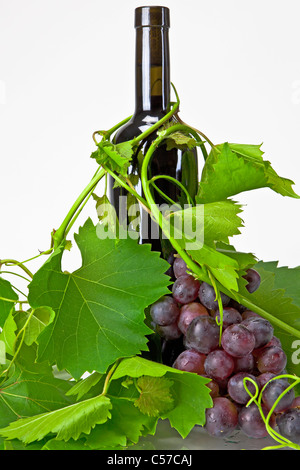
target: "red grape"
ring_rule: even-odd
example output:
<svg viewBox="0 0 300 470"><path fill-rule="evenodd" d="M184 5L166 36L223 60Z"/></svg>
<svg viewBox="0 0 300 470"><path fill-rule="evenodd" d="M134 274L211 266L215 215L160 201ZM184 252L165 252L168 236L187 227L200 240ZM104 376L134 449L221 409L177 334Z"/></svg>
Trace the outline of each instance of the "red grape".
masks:
<svg viewBox="0 0 300 470"><path fill-rule="evenodd" d="M239 425L241 429L248 437L255 438L262 438L268 436L268 432L266 428L265 423L256 404L252 402L248 407L244 407L240 410L238 419ZM272 428L276 427L275 415L272 413L269 423ZM262 410L265 417L268 415L268 411L265 406L262 406Z"/></svg>
<svg viewBox="0 0 300 470"><path fill-rule="evenodd" d="M150 314L154 322L159 325L164 326L169 325L175 322L179 316L180 310L175 300L170 296L165 296L153 304L150 309Z"/></svg>
<svg viewBox="0 0 300 470"><path fill-rule="evenodd" d="M202 282L202 283L199 290L199 297L200 301L203 305L209 309L216 310L219 308L218 302L214 299L216 299L216 294L214 288L208 284L204 282ZM221 298L223 307L227 306L230 300L230 298L226 295L222 293L221 294Z"/></svg>
<svg viewBox="0 0 300 470"><path fill-rule="evenodd" d="M186 341L189 347L193 348L202 353L207 354L214 350L218 348L219 344L219 328L214 319L208 316L199 316L193 319L188 327L186 335Z"/></svg>
<svg viewBox="0 0 300 470"><path fill-rule="evenodd" d="M249 353L248 355L241 357L239 357L235 358L235 365L234 372L248 372L253 373L255 369L256 365L254 357L252 353Z"/></svg>
<svg viewBox="0 0 300 470"><path fill-rule="evenodd" d="M252 269L248 269L246 275L242 277L248 281L248 283L246 286L247 290L251 293L255 292L259 287L260 286L261 278L258 272L255 270L251 268Z"/></svg>
<svg viewBox="0 0 300 470"><path fill-rule="evenodd" d="M236 402L240 404L246 404L256 392L256 389L254 385L251 381L246 381L246 385L250 392L251 396L249 395L245 387L244 383L244 379L248 377L252 379L256 384L257 382L255 376L246 372L239 372L231 377L228 382L228 392L231 398Z"/></svg>
<svg viewBox="0 0 300 470"><path fill-rule="evenodd" d="M296 444L300 444L300 409L295 408L286 411L282 413L277 422L280 434Z"/></svg>
<svg viewBox="0 0 300 470"><path fill-rule="evenodd" d="M283 392L289 387L289 382L285 379L281 378L277 379L277 378L270 381L266 386L262 392L262 400L263 402L269 410L272 408L276 401ZM295 397L295 393L293 388L286 392L277 404L274 410L276 413L284 411L288 409L292 404Z"/></svg>
<svg viewBox="0 0 300 470"><path fill-rule="evenodd" d="M235 309L231 307L225 307L223 310L223 330L232 324L242 323L242 317L240 313ZM213 311L212 316L220 321L220 314L219 309L215 311Z"/></svg>
<svg viewBox="0 0 300 470"><path fill-rule="evenodd" d="M186 274L176 279L173 285L172 290L172 294L175 301L181 304L187 304L193 302L197 298L200 285L200 282L190 275Z"/></svg>
<svg viewBox="0 0 300 470"><path fill-rule="evenodd" d="M270 342L273 336L274 329L270 322L263 318L255 317L251 317L246 319L241 322L254 334L255 338L255 349L260 348L264 346L269 342Z"/></svg>
<svg viewBox="0 0 300 470"><path fill-rule="evenodd" d="M163 325L156 325L156 330L159 335L169 341L172 340L178 339L182 334L181 330L178 327L178 326L177 322L176 322L169 325L161 326Z"/></svg>
<svg viewBox="0 0 300 470"><path fill-rule="evenodd" d="M276 346L272 346L263 349L261 353L257 358L257 365L258 369L261 373L270 372L275 373L273 374L278 374L283 371L285 367L287 362L287 358L285 353L280 347Z"/></svg>
<svg viewBox="0 0 300 470"><path fill-rule="evenodd" d="M228 399L224 397L217 397L213 399L213 407L206 409L206 419L205 428L207 432L211 435L215 437L224 437L228 436L236 429L238 422L238 413L236 408L234 404Z"/></svg>
<svg viewBox="0 0 300 470"><path fill-rule="evenodd" d="M193 349L189 349L182 352L176 359L173 365L174 368L184 371L193 372L202 375L205 373L204 364L206 357L207 356Z"/></svg>
<svg viewBox="0 0 300 470"><path fill-rule="evenodd" d="M204 315L208 316L209 315L207 310L203 305L198 302L194 302L183 305L182 308L181 306L178 322L178 326L184 335L185 334L186 334L187 329L192 320L198 316Z"/></svg>
<svg viewBox="0 0 300 470"><path fill-rule="evenodd" d="M176 257L174 260L173 267L173 271L176 278L178 278L183 275L186 274L187 268L187 266L184 260L180 257Z"/></svg>
<svg viewBox="0 0 300 470"><path fill-rule="evenodd" d="M252 332L247 329L245 325L241 324L234 324L226 328L223 333L221 342L223 347L226 352L234 357L242 357L247 355L253 351L255 343L255 338Z"/></svg>
<svg viewBox="0 0 300 470"><path fill-rule="evenodd" d="M225 351L221 350L214 350L207 355L204 366L207 376L217 381L221 381L229 377L232 373L234 369L234 361L232 357L228 355Z"/></svg>

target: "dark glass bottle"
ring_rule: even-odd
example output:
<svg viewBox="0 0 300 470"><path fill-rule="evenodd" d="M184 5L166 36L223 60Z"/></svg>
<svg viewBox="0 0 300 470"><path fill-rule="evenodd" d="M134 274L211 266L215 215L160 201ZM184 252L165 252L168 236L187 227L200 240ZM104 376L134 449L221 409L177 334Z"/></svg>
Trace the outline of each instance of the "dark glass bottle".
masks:
<svg viewBox="0 0 300 470"><path fill-rule="evenodd" d="M135 87L135 110L131 120L117 132L114 138L115 143L123 142L134 138L161 119L169 111L170 101L170 74L169 33L170 21L168 8L159 6L147 6L135 8L136 48ZM198 173L196 150L192 151L188 149L181 150L177 149L167 150L165 145L160 145L153 155L149 170L149 177L160 175L166 175L171 176L182 183L187 189L193 199L197 191ZM151 243L152 249L162 252L166 259L169 254L169 247L166 241L158 237L159 232L158 227L153 230L153 223L146 212L141 207L140 212L139 239L140 243ZM129 171L136 190L139 194L143 195L139 178L141 166L140 151L145 154L151 143L156 136L156 131L142 142L134 157ZM171 200L185 202L184 195L178 186L169 181L161 179L155 183ZM109 199L114 206L118 215L123 212L120 206L120 196L125 196L127 191L122 188L113 186L114 179L109 177ZM167 202L155 191L154 194L155 202L160 205ZM177 118L172 118L175 123Z"/></svg>

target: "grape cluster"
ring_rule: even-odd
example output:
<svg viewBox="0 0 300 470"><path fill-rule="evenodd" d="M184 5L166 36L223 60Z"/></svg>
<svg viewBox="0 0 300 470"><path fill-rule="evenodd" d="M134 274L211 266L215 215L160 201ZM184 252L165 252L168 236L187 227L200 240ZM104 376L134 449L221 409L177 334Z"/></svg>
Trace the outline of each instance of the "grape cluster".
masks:
<svg viewBox="0 0 300 470"><path fill-rule="evenodd" d="M262 393L262 410L266 417L278 397L290 386L288 380L281 378L270 380L283 373L287 362L287 358L270 322L239 304L225 294L221 294L223 309L223 321L221 341L219 324L220 316L214 288L205 282L200 282L188 273L186 262L176 255L171 268L174 281L171 294L163 297L151 306L150 313L154 328L162 339L162 353L164 363L180 370L195 373L210 379L208 385L213 402L212 408L207 409L205 429L211 435L217 437L226 437L239 428L250 438L261 438L269 435L256 403L246 406L251 398L244 386L244 378L251 378L260 391L266 385ZM300 438L300 405L292 388L282 398L276 406L269 423L274 429L277 425L282 435L299 442ZM247 289L251 293L260 287L260 275L253 269L249 269L245 277L248 282ZM255 385L249 380L245 382L251 394L255 395Z"/></svg>

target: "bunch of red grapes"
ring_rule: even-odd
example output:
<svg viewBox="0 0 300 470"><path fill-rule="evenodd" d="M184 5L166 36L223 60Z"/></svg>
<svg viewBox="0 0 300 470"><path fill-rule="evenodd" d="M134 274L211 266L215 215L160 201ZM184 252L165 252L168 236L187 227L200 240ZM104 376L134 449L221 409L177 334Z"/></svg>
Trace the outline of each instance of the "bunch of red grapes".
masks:
<svg viewBox="0 0 300 470"><path fill-rule="evenodd" d="M285 371L287 358L270 322L239 304L222 292L223 318L222 334L220 342L220 314L214 288L205 282L200 282L187 272L187 266L183 259L175 256L168 272L173 278L172 294L165 296L151 306L150 312L155 330L162 338L162 354L164 363L180 370L195 373L210 379L208 385L213 402L213 407L206 410L206 421L205 428L210 435L217 437L227 437L236 429L240 429L250 438L261 438L269 435L257 405L253 403L246 407L251 397L245 387L245 377L251 378L260 390L267 384L262 393L262 411L266 416L278 398L290 385L286 378L271 380ZM276 406L269 423L274 428L278 426L280 434L295 442L300 444L300 397L296 398L292 387L281 399ZM247 288L251 294L260 287L260 274L255 270L250 268L244 278L248 281ZM247 379L246 384L251 394L255 395L255 385Z"/></svg>

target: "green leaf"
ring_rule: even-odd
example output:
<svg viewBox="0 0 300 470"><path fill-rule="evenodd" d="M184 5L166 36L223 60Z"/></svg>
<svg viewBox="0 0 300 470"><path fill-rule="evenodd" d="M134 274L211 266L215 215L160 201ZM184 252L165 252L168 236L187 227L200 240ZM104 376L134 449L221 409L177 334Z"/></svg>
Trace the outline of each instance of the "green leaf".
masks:
<svg viewBox="0 0 300 470"><path fill-rule="evenodd" d="M240 234L239 228L243 226L243 220L237 215L242 211L241 206L230 200L227 200L204 204L197 204L196 206L177 211L172 214L171 219L173 225L175 229L175 238L193 241L202 242L211 246L215 246L215 242L228 242L229 237Z"/></svg>
<svg viewBox="0 0 300 470"><path fill-rule="evenodd" d="M240 293L255 305L261 308L266 312L290 326L300 331L300 306L298 296L300 285L298 276L299 272L298 268L295 269L277 268L277 262L271 262L265 263L261 261L253 267L260 273L261 279L261 283L259 289L250 295L243 285L240 288ZM293 355L295 349L293 346L295 340L298 348L299 346L299 339L273 324L274 328L274 335L280 339L288 360L287 367L288 372L300 376L300 361L295 359ZM296 299L294 301L292 293L297 291ZM291 288L291 285L294 281L295 283Z"/></svg>
<svg viewBox="0 0 300 470"><path fill-rule="evenodd" d="M16 439L5 441L4 442L5 447L4 450L27 451L38 450L42 450L44 446L45 446L47 442L46 440L42 440L38 442L35 442L31 444L27 445Z"/></svg>
<svg viewBox="0 0 300 470"><path fill-rule="evenodd" d="M19 330L25 327L24 341L26 345L31 346L37 339L40 334L47 326L53 322L55 316L55 312L51 308L46 306L41 306L43 307L38 307L30 311L19 311L15 313L14 319L17 324Z"/></svg>
<svg viewBox="0 0 300 470"><path fill-rule="evenodd" d="M41 450L51 450L58 451L56 450L75 451L89 450L93 450L87 446L85 442L85 439L79 439L75 441L71 439L67 442L55 439L49 439L41 448Z"/></svg>
<svg viewBox="0 0 300 470"><path fill-rule="evenodd" d="M167 411L174 407L174 400L171 393L171 389L173 382L165 378L161 377L155 377L141 376L137 381L137 386L140 392L139 398L135 400L135 406L137 406L141 412L150 416L157 417L163 414Z"/></svg>
<svg viewBox="0 0 300 470"><path fill-rule="evenodd" d="M97 424L103 423L111 417L110 410L112 406L109 398L100 395L84 401L67 406L61 409L27 418L21 419L12 423L7 427L0 430L0 435L8 439L18 439L25 443L30 443L34 441L43 439L47 435L51 433L56 434L56 439L67 441L70 439L78 440L82 433L89 434L92 428Z"/></svg>
<svg viewBox="0 0 300 470"><path fill-rule="evenodd" d="M18 296L13 289L9 281L5 280L4 279L0 277L0 327L4 327L3 326L12 308L17 301L18 300Z"/></svg>
<svg viewBox="0 0 300 470"><path fill-rule="evenodd" d="M259 265L260 266L267 271L273 272L275 273L274 286L277 289L284 289L287 297L291 298L294 304L300 308L300 266L294 268L290 268L286 266L278 267L278 261L274 262L260 262Z"/></svg>
<svg viewBox="0 0 300 470"><path fill-rule="evenodd" d="M138 408L134 406L133 402L124 397L123 398L120 391L120 397L111 397L111 401L113 406L111 412L111 419L101 425L96 426L88 437L86 442L89 447L96 449L114 448L117 446L126 446L133 443L137 443L143 434L153 433L156 427L157 419L141 413Z"/></svg>
<svg viewBox="0 0 300 470"><path fill-rule="evenodd" d="M18 353L14 358L15 363L19 369L28 372L39 375L45 375L52 374L52 368L50 364L46 361L37 363L36 361L37 357L37 347L38 347L36 342L31 345L32 346L27 346L24 341L20 349L18 349ZM16 347L18 348L19 342L21 338L20 334L19 339Z"/></svg>
<svg viewBox="0 0 300 470"><path fill-rule="evenodd" d="M105 373L109 365L121 357L127 357L148 349L146 335L152 332L144 323L145 316L144 309L168 292L169 278L163 274L168 270L168 263L160 258L159 253L151 251L150 245L139 245L136 241L129 238L123 239L98 239L96 229L90 218L74 237L82 255L82 267L72 273L62 272L61 267L62 250L58 248L35 275L29 287L29 300L32 307L36 308L43 305L49 305L56 313L55 320L39 335L39 361L48 360L51 364L56 363L59 369L67 369L74 378L79 378L85 371Z"/></svg>
<svg viewBox="0 0 300 470"><path fill-rule="evenodd" d="M123 176L127 176L127 170L130 164L132 158L133 152L133 148L131 142L125 142L117 144L114 144L108 141L102 140L98 145L98 149L91 154L91 158L95 158L99 165L107 165L111 170L116 172Z"/></svg>
<svg viewBox="0 0 300 470"><path fill-rule="evenodd" d="M184 150L189 149L193 149L197 144L197 143L193 137L180 131L176 131L169 135L165 141L167 151L171 150L174 148ZM163 131L156 133L159 135L163 134L165 132Z"/></svg>
<svg viewBox="0 0 300 470"><path fill-rule="evenodd" d="M12 308L5 322L1 333L0 334L0 339L5 345L6 353L12 356L14 355L14 347L16 339L16 336L17 326L14 319L14 308Z"/></svg>
<svg viewBox="0 0 300 470"><path fill-rule="evenodd" d="M66 394L67 396L76 395L77 395L77 401L79 400L86 394L91 390L91 388L98 384L99 382L103 377L102 375L96 372L94 372L94 373L83 379L79 381L74 385L72 387Z"/></svg>
<svg viewBox="0 0 300 470"><path fill-rule="evenodd" d="M250 268L254 266L257 262L258 261L256 257L253 253L247 253L238 251L231 245L224 243L217 242L216 247L217 251L233 259L237 262L239 267L239 271L246 271Z"/></svg>
<svg viewBox="0 0 300 470"><path fill-rule="evenodd" d="M34 374L29 372L16 369L15 373L1 385L0 396L0 427L6 426L17 418L32 416L47 411L51 411L69 404L73 401L69 398L66 398L65 394L71 385L69 382L55 378L51 375Z"/></svg>
<svg viewBox="0 0 300 470"><path fill-rule="evenodd" d="M229 145L230 149L238 155L243 157L247 160L259 161L263 161L262 155L265 153L261 150L262 144L256 145L258 144L241 144L231 143L227 145ZM225 144L219 144L221 145L217 145L217 148L221 150Z"/></svg>
<svg viewBox="0 0 300 470"><path fill-rule="evenodd" d="M208 268L213 275L226 289L234 291L238 291L239 266L237 260L230 256L218 251L217 250L206 245L204 245L197 250L193 249L194 250L186 250L193 260L197 262L200 266L204 266Z"/></svg>
<svg viewBox="0 0 300 470"><path fill-rule="evenodd" d="M212 401L209 392L209 388L204 385L210 380L196 374L182 371L138 357L126 358L120 363L112 377L113 381L125 376L136 378L144 376L155 377L165 377L173 382L171 390L175 405L172 409L161 414L161 419L169 419L171 426L177 430L184 439L196 424L201 425L205 424L205 409L212 406Z"/></svg>
<svg viewBox="0 0 300 470"><path fill-rule="evenodd" d="M299 198L292 188L293 181L279 176L271 166L270 162L263 160L260 146L224 143L215 147L211 152L204 165L196 199L197 203L204 203L222 200L242 192L265 187L268 187L284 196Z"/></svg>
<svg viewBox="0 0 300 470"><path fill-rule="evenodd" d="M238 215L241 211L241 206L230 200L226 200L210 203L197 205L183 210L174 212L170 218L170 230L173 236L184 250L202 267L206 267L223 286L229 290L237 291L238 287L237 280L239 276L239 265L237 257L229 253L216 249L218 243L222 242L228 246L228 238L241 233L239 229L243 225L243 221Z"/></svg>

